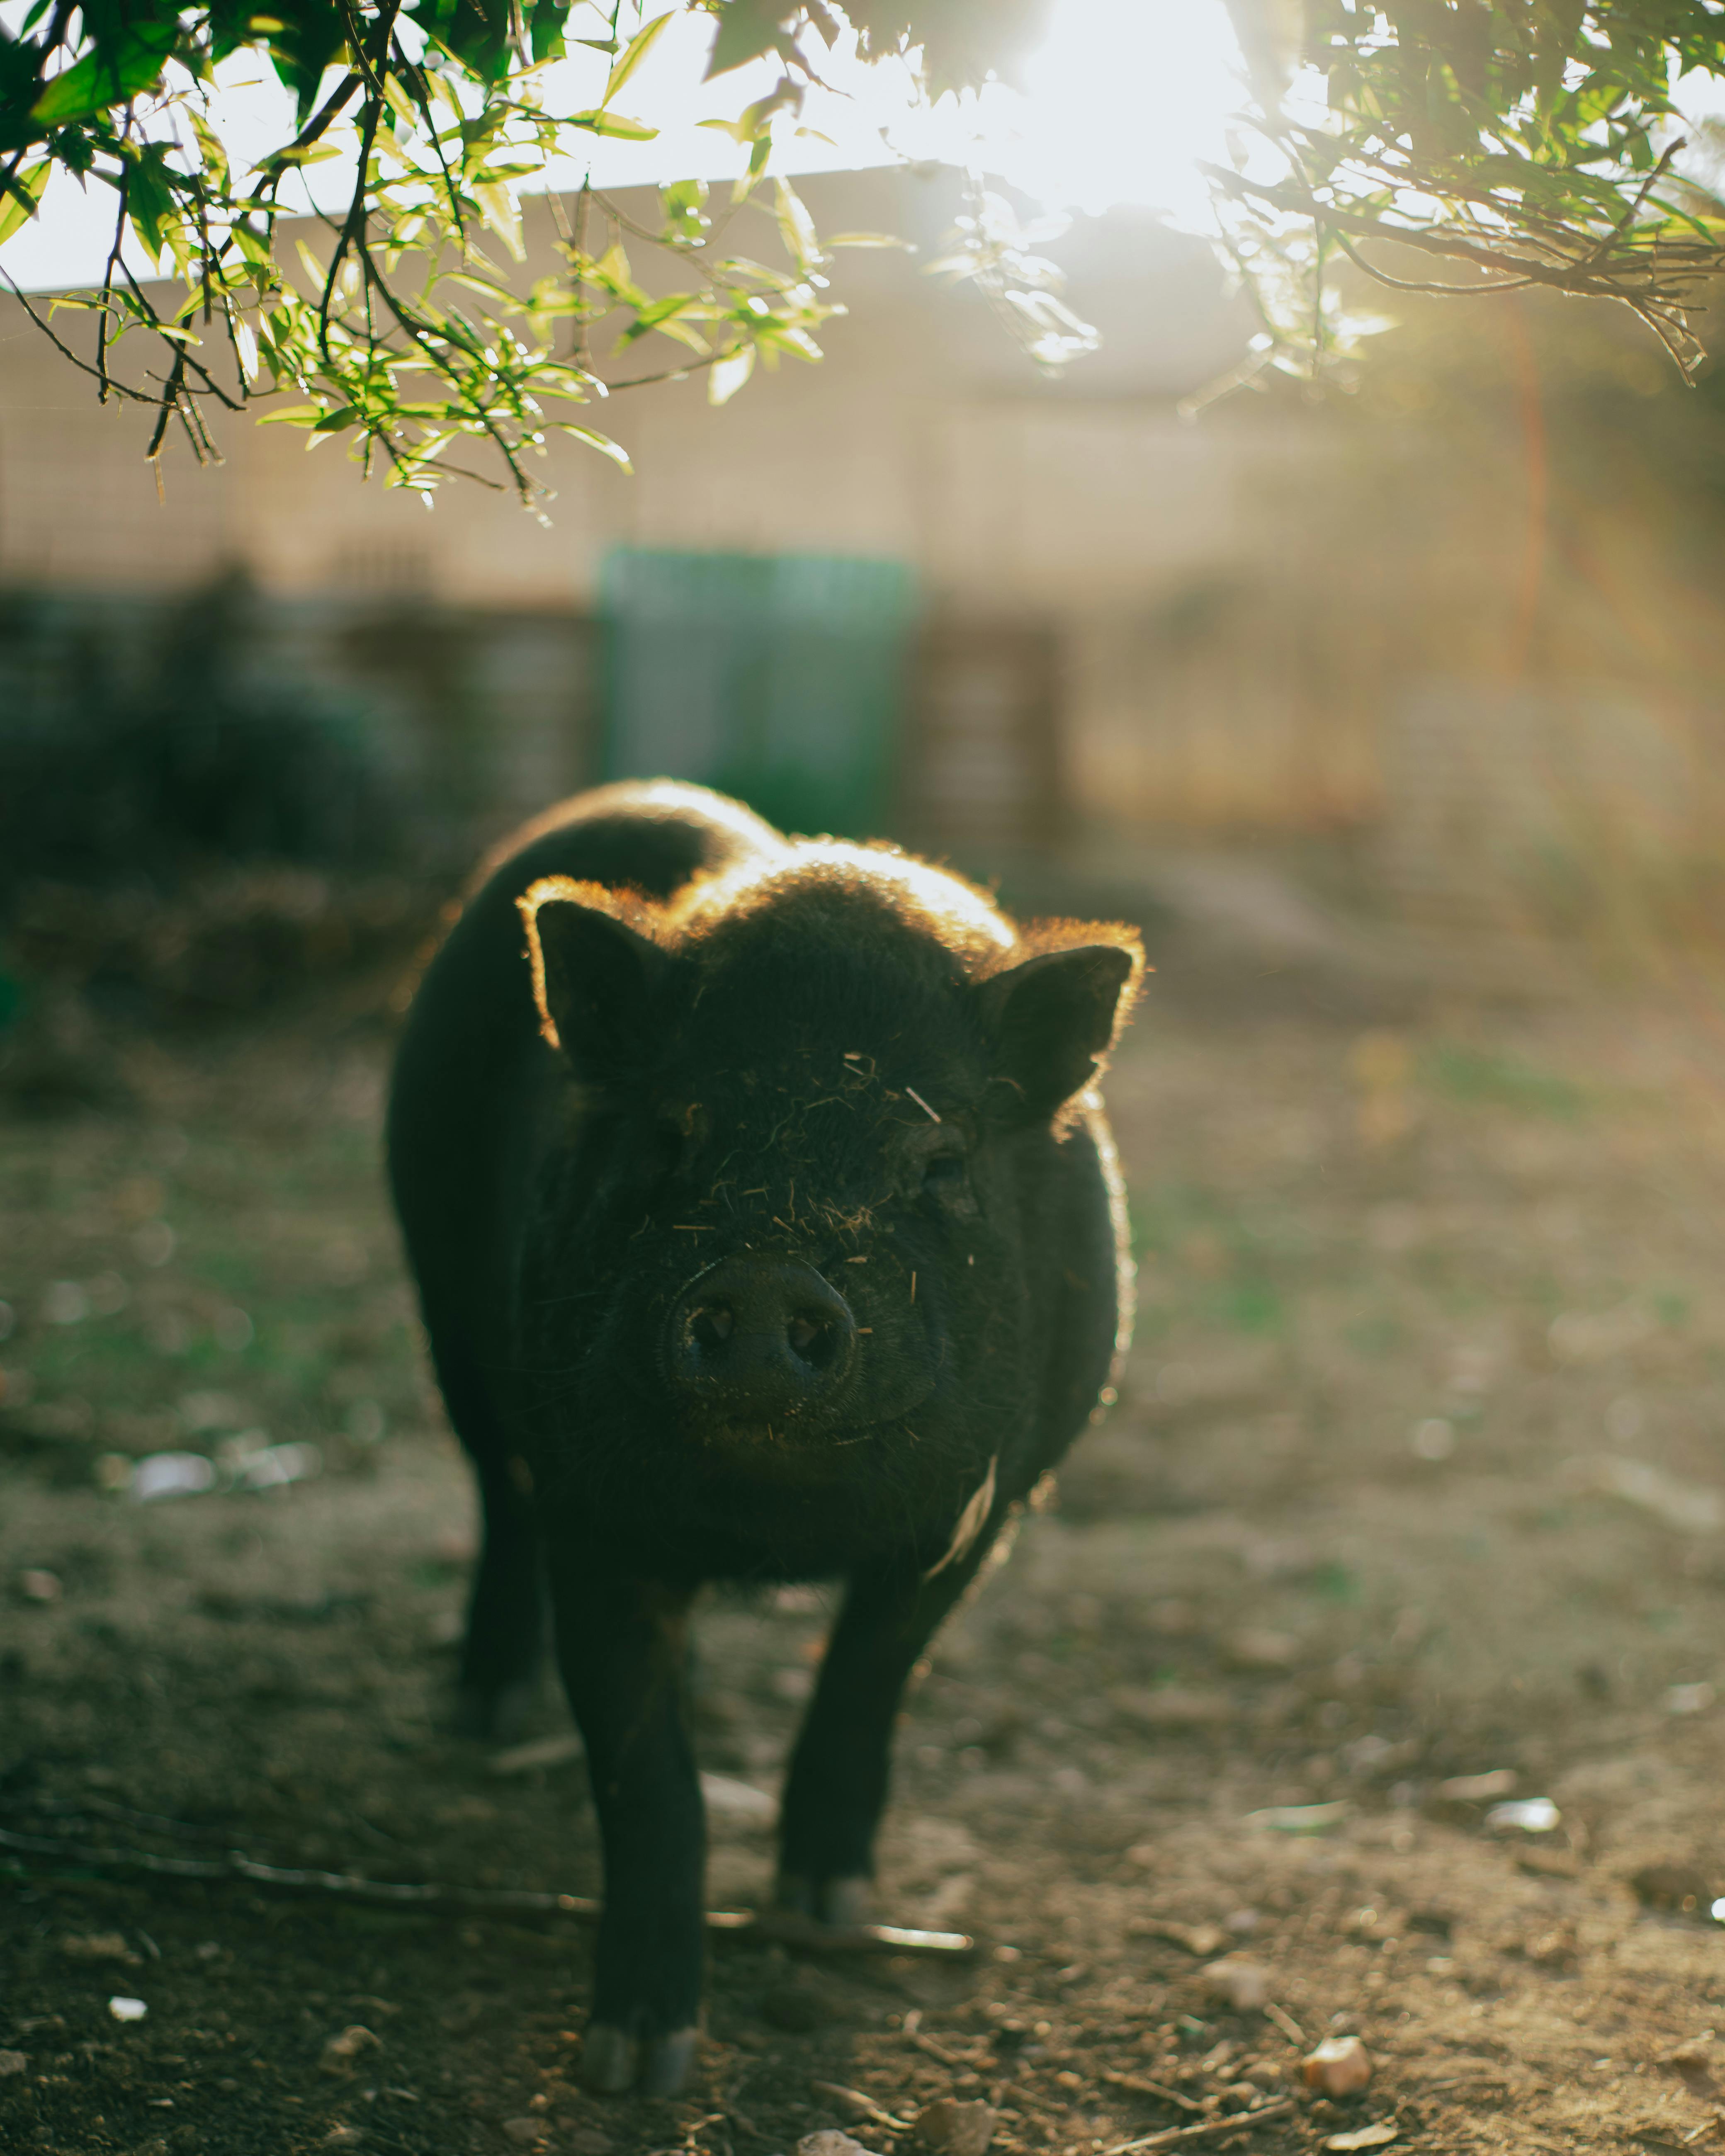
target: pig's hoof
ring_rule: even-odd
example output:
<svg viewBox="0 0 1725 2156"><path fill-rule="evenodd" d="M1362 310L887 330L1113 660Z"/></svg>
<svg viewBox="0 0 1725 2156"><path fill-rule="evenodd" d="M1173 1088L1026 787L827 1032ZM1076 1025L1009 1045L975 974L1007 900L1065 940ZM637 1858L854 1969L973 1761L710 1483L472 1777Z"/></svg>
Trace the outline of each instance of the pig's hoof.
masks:
<svg viewBox="0 0 1725 2156"><path fill-rule="evenodd" d="M852 1928L872 1923L875 1919L872 1881L865 1875L841 1876L817 1879L791 1874L781 1874L776 1886L775 1902L778 1908L839 1928Z"/></svg>
<svg viewBox="0 0 1725 2156"><path fill-rule="evenodd" d="M691 2025L649 2040L644 2046L617 2024L590 2024L583 2040L580 2077L589 2092L608 2094L623 2093L634 2086L639 2071L642 2093L650 2097L669 2097L680 2092L687 2081L696 2052L699 2030Z"/></svg>
<svg viewBox="0 0 1725 2156"><path fill-rule="evenodd" d="M581 2056L580 2074L583 2087L593 2092L612 2094L624 2092L633 2086L636 2074L639 2053L638 2041L624 2029L611 2024L593 2023L586 2030Z"/></svg>
<svg viewBox="0 0 1725 2156"><path fill-rule="evenodd" d="M495 1687L469 1683L459 1687L450 1719L451 1733L460 1738L506 1745L520 1739L528 1726L541 1695L537 1676L514 1681Z"/></svg>
<svg viewBox="0 0 1725 2156"><path fill-rule="evenodd" d="M696 2056L698 2033L696 2028L689 2027L653 2039L648 2047L641 2087L647 2097L669 2097L678 2094L685 2084Z"/></svg>

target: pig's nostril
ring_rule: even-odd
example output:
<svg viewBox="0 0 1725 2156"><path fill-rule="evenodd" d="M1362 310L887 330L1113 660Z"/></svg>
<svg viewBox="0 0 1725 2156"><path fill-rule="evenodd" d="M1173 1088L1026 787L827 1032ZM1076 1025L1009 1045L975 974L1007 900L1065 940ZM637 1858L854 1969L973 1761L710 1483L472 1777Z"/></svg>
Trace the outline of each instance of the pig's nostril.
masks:
<svg viewBox="0 0 1725 2156"><path fill-rule="evenodd" d="M723 1303L704 1306L692 1314L689 1327L691 1337L700 1349L710 1351L720 1346L730 1338L734 1327L733 1312Z"/></svg>
<svg viewBox="0 0 1725 2156"><path fill-rule="evenodd" d="M800 1313L793 1317L787 1327L787 1339L794 1355L813 1374L827 1371L839 1358L842 1347L834 1321L826 1316Z"/></svg>

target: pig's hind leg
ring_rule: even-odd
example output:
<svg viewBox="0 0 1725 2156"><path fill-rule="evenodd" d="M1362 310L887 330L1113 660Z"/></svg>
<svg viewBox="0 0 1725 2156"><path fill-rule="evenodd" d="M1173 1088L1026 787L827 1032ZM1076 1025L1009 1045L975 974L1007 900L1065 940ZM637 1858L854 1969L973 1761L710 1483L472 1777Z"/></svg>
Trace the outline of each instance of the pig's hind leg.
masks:
<svg viewBox="0 0 1725 2156"><path fill-rule="evenodd" d="M482 1517L482 1543L470 1594L458 1686L456 1727L461 1735L506 1743L520 1733L539 1697L546 1644L547 1621L542 1555L529 1495L518 1485L519 1462L492 1455L475 1463Z"/></svg>
<svg viewBox="0 0 1725 2156"><path fill-rule="evenodd" d="M506 1742L519 1733L538 1697L548 1639L543 1555L531 1498L531 1478L502 1434L485 1388L455 1337L430 1324L434 1362L450 1420L473 1464L480 1502L481 1543L470 1597L458 1682L455 1725L459 1735Z"/></svg>
<svg viewBox="0 0 1725 2156"><path fill-rule="evenodd" d="M855 1573L824 1657L817 1688L793 1753L782 1805L777 1900L780 1907L839 1927L870 1921L873 1904L874 1842L888 1794L892 1735L905 1686L932 1637L980 1569L1007 1510L999 1504L962 1559L927 1578L908 1563L885 1564Z"/></svg>

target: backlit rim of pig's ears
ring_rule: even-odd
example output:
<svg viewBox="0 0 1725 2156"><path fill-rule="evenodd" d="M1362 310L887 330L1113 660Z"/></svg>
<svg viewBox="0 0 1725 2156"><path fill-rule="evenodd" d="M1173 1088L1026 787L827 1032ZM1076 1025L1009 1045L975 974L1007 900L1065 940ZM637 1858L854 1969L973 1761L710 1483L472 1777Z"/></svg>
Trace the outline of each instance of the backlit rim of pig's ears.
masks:
<svg viewBox="0 0 1725 2156"><path fill-rule="evenodd" d="M1144 973L1144 953L1136 931L1114 923L1063 922L1036 925L1025 932L1019 947L1029 943L1034 954L985 979L975 991L979 1014L994 1050L998 1075L1012 1086L1024 1113L1039 1119L1052 1116L1095 1080L1131 1014Z"/></svg>
<svg viewBox="0 0 1725 2156"><path fill-rule="evenodd" d="M612 1065L644 1051L649 1040L649 1011L655 989L675 960L653 939L654 913L649 906L630 893L560 876L542 878L516 901L524 923L542 1037L579 1067Z"/></svg>

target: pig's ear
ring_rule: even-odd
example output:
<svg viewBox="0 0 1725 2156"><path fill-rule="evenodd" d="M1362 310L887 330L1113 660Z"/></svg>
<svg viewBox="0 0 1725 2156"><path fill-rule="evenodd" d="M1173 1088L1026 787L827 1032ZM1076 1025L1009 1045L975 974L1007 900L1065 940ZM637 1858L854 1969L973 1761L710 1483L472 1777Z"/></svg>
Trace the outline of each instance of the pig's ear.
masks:
<svg viewBox="0 0 1725 2156"><path fill-rule="evenodd" d="M651 1040L650 1013L656 989L675 961L648 935L622 916L633 909L628 898L603 886L549 877L535 884L517 902L525 923L534 993L544 1038L580 1069L605 1070L626 1065L646 1055Z"/></svg>
<svg viewBox="0 0 1725 2156"><path fill-rule="evenodd" d="M976 992L981 1018L994 1052L997 1075L1014 1087L1024 1111L1038 1118L1050 1116L1092 1080L1129 1012L1143 964L1142 947L1129 930L1097 928L1096 942L1076 942L1047 949L984 981Z"/></svg>

